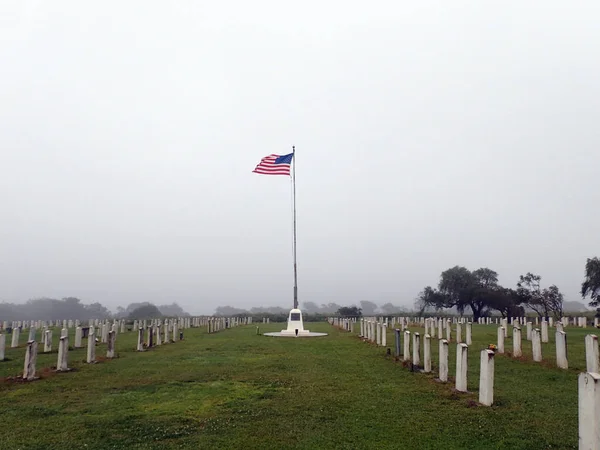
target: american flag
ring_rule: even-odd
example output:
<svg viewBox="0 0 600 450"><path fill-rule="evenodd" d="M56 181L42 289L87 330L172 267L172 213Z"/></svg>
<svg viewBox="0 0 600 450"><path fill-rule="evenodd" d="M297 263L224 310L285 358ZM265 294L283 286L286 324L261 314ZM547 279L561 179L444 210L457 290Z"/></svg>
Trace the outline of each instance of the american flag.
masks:
<svg viewBox="0 0 600 450"><path fill-rule="evenodd" d="M253 171L253 173L272 175L290 175L290 170L291 164L294 154L291 153L286 155L280 155L272 154L263 158Z"/></svg>

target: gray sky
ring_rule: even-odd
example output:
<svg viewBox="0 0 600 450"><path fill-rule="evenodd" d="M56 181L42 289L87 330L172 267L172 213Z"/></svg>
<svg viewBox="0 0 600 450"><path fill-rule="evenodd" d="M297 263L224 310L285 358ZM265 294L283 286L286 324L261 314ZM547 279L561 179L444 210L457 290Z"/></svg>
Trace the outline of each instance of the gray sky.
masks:
<svg viewBox="0 0 600 450"><path fill-rule="evenodd" d="M557 284L569 300L577 300L586 258L600 255L598 170L600 130L600 3L596 1L416 2L303 1L104 1L100 2L3 0L0 4L0 300L18 302L40 296L77 296L87 303L98 301L112 308L136 301L177 302L189 312L210 313L217 306L292 305L291 184L288 178L251 174L261 157L297 148L298 256L300 301L348 304L362 300L409 305L424 285L436 285L441 271L458 264L474 269L485 265L499 272L502 284L513 287L520 273L540 273L543 285Z"/></svg>

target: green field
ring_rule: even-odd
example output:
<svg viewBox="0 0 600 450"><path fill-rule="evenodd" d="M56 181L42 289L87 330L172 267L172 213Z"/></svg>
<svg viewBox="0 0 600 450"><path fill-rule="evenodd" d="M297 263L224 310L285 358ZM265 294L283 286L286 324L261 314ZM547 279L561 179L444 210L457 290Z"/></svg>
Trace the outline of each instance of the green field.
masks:
<svg viewBox="0 0 600 450"><path fill-rule="evenodd" d="M584 336L594 331L567 327L570 370L555 369L554 330L550 329L550 344L543 344L544 363L531 362L531 343L526 340L523 326L523 358L514 361L507 355L496 355L495 404L492 408L478 406L479 350L496 341L496 326L473 325L473 344L469 350L468 393L455 393L452 381L446 384L435 382L435 374L415 373L380 348L325 323L309 323L307 329L331 333L327 337L307 339L275 338L256 335L256 326L245 326L209 335L203 329L186 329L184 341L155 348L142 353L135 352L136 333L118 334L116 359L91 365L84 364L85 348L68 353L73 373L55 373L49 368L55 365L59 330L54 331L53 354L38 356L39 380L23 383L10 378L22 373L25 348L7 349L8 361L0 362L0 408L1 414L0 449L80 449L260 448L271 449L294 448L316 449L329 448L437 448L518 449L577 448L577 374L585 369ZM450 344L450 376L454 375L456 348ZM281 330L282 324L260 325L260 332ZM437 339L432 339L434 371L437 367ZM394 331L388 330L388 346L394 354ZM105 354L106 345L97 345L97 357ZM513 349L509 333L505 350ZM424 329L410 328L423 334Z"/></svg>

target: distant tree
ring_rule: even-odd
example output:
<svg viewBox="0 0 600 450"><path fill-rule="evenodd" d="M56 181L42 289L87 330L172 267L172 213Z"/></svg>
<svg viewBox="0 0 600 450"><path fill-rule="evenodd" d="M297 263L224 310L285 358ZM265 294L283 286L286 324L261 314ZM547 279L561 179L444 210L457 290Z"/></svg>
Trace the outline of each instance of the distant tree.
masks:
<svg viewBox="0 0 600 450"><path fill-rule="evenodd" d="M312 302L302 302L301 305L303 312L310 313L315 313L319 312L319 307L316 303Z"/></svg>
<svg viewBox="0 0 600 450"><path fill-rule="evenodd" d="M236 308L229 306L221 306L216 308L215 312L215 316L219 316L226 317L233 316L241 314L248 314L248 311L247 311L243 309Z"/></svg>
<svg viewBox="0 0 600 450"><path fill-rule="evenodd" d="M446 295L435 289L430 286L426 286L419 294L415 302L415 306L418 310L420 316L424 313L427 308L433 308L438 311L447 307L450 302Z"/></svg>
<svg viewBox="0 0 600 450"><path fill-rule="evenodd" d="M496 272L488 268L481 268L472 272L461 266L454 266L441 273L437 290L429 286L419 293L415 305L422 315L427 308L434 308L438 310L448 308L456 308L458 313L463 314L466 310L470 310L476 321L490 308L490 297L497 295L497 291L502 289L498 284L498 276Z"/></svg>
<svg viewBox="0 0 600 450"><path fill-rule="evenodd" d="M159 310L155 305L150 304L146 304L137 308L129 313L129 319L147 319L158 318L163 317Z"/></svg>
<svg viewBox="0 0 600 450"><path fill-rule="evenodd" d="M88 318L96 318L100 319L107 318L111 318L112 316L111 312L105 307L101 303L96 302L85 306L86 311L88 315Z"/></svg>
<svg viewBox="0 0 600 450"><path fill-rule="evenodd" d="M442 272L440 282L438 288L441 293L445 295L448 301L447 307L456 307L457 311L462 314L467 306L471 309L475 322L481 316L487 306L487 297L489 293L497 288L497 273L487 268L483 268L470 272L466 267L456 266Z"/></svg>
<svg viewBox="0 0 600 450"><path fill-rule="evenodd" d="M366 316L372 316L376 314L377 306L376 304L370 301L360 301L360 307L362 311L362 313Z"/></svg>
<svg viewBox="0 0 600 450"><path fill-rule="evenodd" d="M189 316L189 313L185 312L177 303L173 303L169 305L159 305L158 308L162 315L165 316L176 317L180 317Z"/></svg>
<svg viewBox="0 0 600 450"><path fill-rule="evenodd" d="M394 305L390 302L383 304L379 308L382 314L386 315L390 315L397 314L405 311L404 310L404 309L400 307Z"/></svg>
<svg viewBox="0 0 600 450"><path fill-rule="evenodd" d="M320 314L333 314L342 306L335 303L329 303L327 304L322 304L319 310Z"/></svg>
<svg viewBox="0 0 600 450"><path fill-rule="evenodd" d="M336 312L337 315L344 317L358 317L362 315L361 309L355 306L351 306L349 307L340 307Z"/></svg>
<svg viewBox="0 0 600 450"><path fill-rule="evenodd" d="M133 302L135 303L130 303L125 310L126 316L128 316L135 310L143 306L150 305L150 303L148 302Z"/></svg>
<svg viewBox="0 0 600 450"><path fill-rule="evenodd" d="M522 317L525 313L524 308L520 305L521 299L514 289L506 288L499 288L489 293L487 297L487 304L488 308L500 312L501 316L506 318L511 317Z"/></svg>
<svg viewBox="0 0 600 450"><path fill-rule="evenodd" d="M596 257L589 259L588 257L585 268L585 278L582 284L581 291L582 298L590 297L589 306L596 307L600 306L600 259Z"/></svg>
<svg viewBox="0 0 600 450"><path fill-rule="evenodd" d="M541 282L541 276L529 272L525 275L521 275L517 284L517 294L520 298L521 302L534 311L541 317L547 317L551 315L557 318L562 317L563 311L563 304L564 298L557 286L553 285L548 288L542 289L540 284Z"/></svg>
<svg viewBox="0 0 600 450"><path fill-rule="evenodd" d="M0 317L4 320L25 320L33 318L44 320L49 320L78 319L82 320L94 318L102 319L112 317L109 310L99 303L88 305L83 304L79 298L73 297L68 297L61 299L43 298L31 299L23 304L0 303Z"/></svg>

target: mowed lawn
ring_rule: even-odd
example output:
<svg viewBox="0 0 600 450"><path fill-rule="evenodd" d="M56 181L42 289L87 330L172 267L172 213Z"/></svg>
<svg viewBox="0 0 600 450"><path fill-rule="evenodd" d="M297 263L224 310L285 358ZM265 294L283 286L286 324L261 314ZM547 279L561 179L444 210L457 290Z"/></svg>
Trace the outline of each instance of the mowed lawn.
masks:
<svg viewBox="0 0 600 450"><path fill-rule="evenodd" d="M452 382L440 384L433 375L414 372L381 349L325 323L307 323L309 330L330 332L328 337L302 339L256 336L256 326L245 326L208 335L204 329L185 329L185 340L140 353L134 351L136 333L118 334L117 343L118 359L85 365L85 349L69 352L71 373L53 373L49 368L55 365L59 331L55 329L53 354L39 354L37 367L42 379L26 383L9 379L23 371L24 347L6 350L9 361L0 362L0 449L62 449L66 448L115 449L223 448L310 449L337 448L435 448L520 449L577 448L577 374L585 369L584 336L595 331L567 327L570 370L554 368L554 329L550 333L551 344L543 344L544 363L531 362L531 345L523 328L524 359L514 360L506 355L496 355L495 404L492 408L478 406L479 351L496 340L496 326L473 325L473 344L469 349L468 394L454 392ZM453 382L456 350L454 342L450 346L450 374ZM261 332L281 330L283 324L259 324ZM434 372L437 368L438 341L432 338ZM388 346L394 354L394 331L388 330ZM97 345L97 356L104 356L106 345ZM513 349L509 333L505 350ZM410 328L423 334L424 329Z"/></svg>

